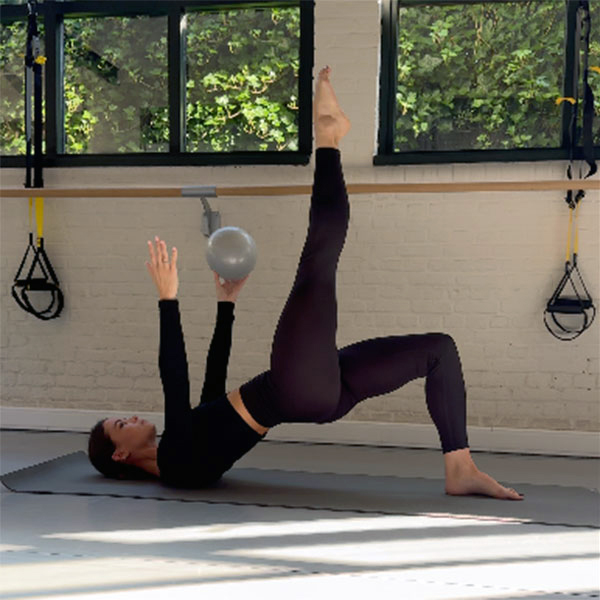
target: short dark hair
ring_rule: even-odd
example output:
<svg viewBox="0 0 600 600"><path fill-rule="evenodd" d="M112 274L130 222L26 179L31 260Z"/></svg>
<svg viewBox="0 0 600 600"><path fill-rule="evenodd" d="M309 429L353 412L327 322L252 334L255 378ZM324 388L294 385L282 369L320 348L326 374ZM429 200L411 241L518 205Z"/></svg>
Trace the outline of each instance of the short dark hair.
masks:
<svg viewBox="0 0 600 600"><path fill-rule="evenodd" d="M152 477L151 474L138 467L118 462L113 460L112 456L116 449L115 445L104 429L105 418L96 424L91 430L88 442L88 455L91 463L98 471L107 477L117 479L148 479Z"/></svg>

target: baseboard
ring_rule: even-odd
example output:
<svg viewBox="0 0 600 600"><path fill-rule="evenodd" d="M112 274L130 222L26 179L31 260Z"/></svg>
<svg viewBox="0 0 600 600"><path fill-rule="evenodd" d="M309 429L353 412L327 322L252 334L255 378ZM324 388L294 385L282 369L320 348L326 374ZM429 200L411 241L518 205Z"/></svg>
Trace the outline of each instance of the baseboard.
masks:
<svg viewBox="0 0 600 600"><path fill-rule="evenodd" d="M436 429L431 425L395 423L361 422L343 420L329 424L283 424L271 430L265 439L281 441L352 444L440 449ZM591 432L469 427L469 441L471 449L475 451L591 457L600 457L600 432ZM4 429L25 429L30 430L88 432L96 422L106 417L122 417L122 413L64 409L53 409L0 407L0 426ZM136 413L155 424L159 432L164 428L164 422L162 413Z"/></svg>

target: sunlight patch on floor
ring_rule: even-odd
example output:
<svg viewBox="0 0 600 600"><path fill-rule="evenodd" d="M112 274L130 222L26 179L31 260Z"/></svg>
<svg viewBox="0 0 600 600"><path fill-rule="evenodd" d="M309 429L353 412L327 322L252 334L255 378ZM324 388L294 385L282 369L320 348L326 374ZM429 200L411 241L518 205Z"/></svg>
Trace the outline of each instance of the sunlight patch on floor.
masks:
<svg viewBox="0 0 600 600"><path fill-rule="evenodd" d="M393 572L384 574L362 575L307 575L278 577L251 581L223 581L216 583L170 585L133 590L115 590L108 592L77 593L77 600L162 600L166 598L189 599L231 600L237 598L259 598L263 600L302 600L344 596L349 600L357 600L375 596L379 598L408 598L422 600L520 600L542 599L565 600L585 597L594 592L578 584L570 591L579 595L572 595L565 591L559 594L553 593L540 581L539 587L519 588L518 583L508 580L496 585L489 582L479 584L465 583L454 578L443 581L435 581L430 578L420 579L407 578L403 573ZM30 596L30 600L74 600L72 595Z"/></svg>
<svg viewBox="0 0 600 600"><path fill-rule="evenodd" d="M557 532L550 528L542 533L538 531L528 534L526 529L518 533L510 534L493 533L487 536L482 526L482 534L461 536L426 538L418 536L390 540L376 539L371 541L366 539L357 544L334 540L330 543L283 545L279 544L265 547L218 551L217 555L255 558L284 560L298 562L317 562L325 564L341 564L359 566L400 566L405 567L424 564L475 564L489 562L504 562L560 559L585 556L597 552L598 531L585 529Z"/></svg>
<svg viewBox="0 0 600 600"><path fill-rule="evenodd" d="M498 524L492 521L468 521L461 519L395 516L350 517L349 518L283 521L270 523L261 522L247 523L223 523L204 526L190 526L167 528L128 530L94 531L46 534L43 538L124 544L161 544L181 542L270 537L282 537L294 535L334 534L356 532L367 532L402 530L418 530L422 532L430 528L455 528L469 526L484 527Z"/></svg>
<svg viewBox="0 0 600 600"><path fill-rule="evenodd" d="M269 565L263 567L229 561L220 563L147 557L129 558L125 556L115 556L108 558L75 558L13 553L2 555L2 597L7 598L12 594L32 598L33 593L42 596L50 594L54 597L58 593L75 594L78 599L85 593L96 588L100 590L136 587L143 590L147 587L160 586L168 586L183 580L185 583L249 577L281 575L282 569Z"/></svg>

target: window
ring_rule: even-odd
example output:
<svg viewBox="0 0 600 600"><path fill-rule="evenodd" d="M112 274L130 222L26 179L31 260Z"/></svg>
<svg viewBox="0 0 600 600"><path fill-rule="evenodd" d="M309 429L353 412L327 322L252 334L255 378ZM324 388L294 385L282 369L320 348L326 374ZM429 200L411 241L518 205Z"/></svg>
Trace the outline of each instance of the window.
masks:
<svg viewBox="0 0 600 600"><path fill-rule="evenodd" d="M298 99L297 82L300 63L299 44L299 11L295 9L273 9L269 11L251 9L208 14L194 13L188 15L186 33L186 53L188 70L186 128L186 147L191 151L201 152L242 150L247 151L298 151Z"/></svg>
<svg viewBox="0 0 600 600"><path fill-rule="evenodd" d="M568 128L573 108L567 101L557 106L556 98L574 95L571 74L576 59L574 44L577 2L540 2L536 0L428 0L384 0L383 56L382 61L379 148L375 164L442 162L470 162L494 160L543 160L568 158ZM598 9L592 0L592 29L589 65L600 64L600 45L598 41ZM596 97L596 115L600 116L600 77L591 71L587 79ZM595 141L600 145L600 130L596 129ZM579 119L583 95L580 90Z"/></svg>
<svg viewBox="0 0 600 600"><path fill-rule="evenodd" d="M0 151L3 155L24 154L26 145L25 136L24 105L24 64L23 56L26 40L26 23L19 21L8 25L2 23L0 30ZM17 49L21 49L20 53Z"/></svg>
<svg viewBox="0 0 600 600"><path fill-rule="evenodd" d="M68 18L64 19L64 80L65 154L100 154L154 152L169 152L168 103L168 72L167 17L138 16L134 17L112 17Z"/></svg>
<svg viewBox="0 0 600 600"><path fill-rule="evenodd" d="M297 0L259 1L156 0L146 3L128 0L108 2L85 1L67 2L48 0L38 5L38 26L44 27L47 62L45 69L45 165L50 166L87 166L241 164L308 164L312 145L311 121L314 1ZM24 167L25 148L22 55L25 49L27 8L2 1L0 79L2 90L0 122L0 149L3 166Z"/></svg>

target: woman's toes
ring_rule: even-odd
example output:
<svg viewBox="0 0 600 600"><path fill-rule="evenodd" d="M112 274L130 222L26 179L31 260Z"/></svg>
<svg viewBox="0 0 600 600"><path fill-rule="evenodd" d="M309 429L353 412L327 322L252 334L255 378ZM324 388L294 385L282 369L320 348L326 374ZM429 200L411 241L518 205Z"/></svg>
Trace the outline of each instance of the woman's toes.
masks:
<svg viewBox="0 0 600 600"><path fill-rule="evenodd" d="M331 73L331 69L329 66L325 66L327 67L322 68L319 73L319 78L326 81L329 79L330 71Z"/></svg>
<svg viewBox="0 0 600 600"><path fill-rule="evenodd" d="M507 499L519 500L523 500L524 496L512 488L507 488Z"/></svg>

